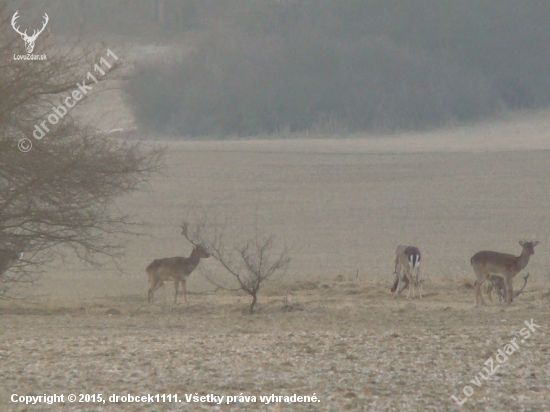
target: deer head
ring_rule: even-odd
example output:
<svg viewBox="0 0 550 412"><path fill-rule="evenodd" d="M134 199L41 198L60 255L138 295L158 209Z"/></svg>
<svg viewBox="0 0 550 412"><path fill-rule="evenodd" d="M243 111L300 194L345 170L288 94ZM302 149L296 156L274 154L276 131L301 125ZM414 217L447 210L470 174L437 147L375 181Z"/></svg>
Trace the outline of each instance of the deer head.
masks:
<svg viewBox="0 0 550 412"><path fill-rule="evenodd" d="M44 20L42 28L39 30L34 30L33 34L30 36L27 35L27 31L21 32L18 25L16 28L16 21L19 16L19 11L16 11L12 18L11 24L14 30L19 33L25 42L25 47L28 54L32 53L34 48L37 37L42 33L46 26L49 20L48 14L44 13Z"/></svg>
<svg viewBox="0 0 550 412"><path fill-rule="evenodd" d="M534 254L535 253L534 248L536 246L539 244L539 241L528 241L524 240L526 241L520 241L519 243L523 248L527 250L530 255Z"/></svg>
<svg viewBox="0 0 550 412"><path fill-rule="evenodd" d="M181 226L182 230L182 234L194 247L196 251L201 258L207 258L211 256L206 247L200 244L193 241L188 235L188 224L187 222L183 222Z"/></svg>

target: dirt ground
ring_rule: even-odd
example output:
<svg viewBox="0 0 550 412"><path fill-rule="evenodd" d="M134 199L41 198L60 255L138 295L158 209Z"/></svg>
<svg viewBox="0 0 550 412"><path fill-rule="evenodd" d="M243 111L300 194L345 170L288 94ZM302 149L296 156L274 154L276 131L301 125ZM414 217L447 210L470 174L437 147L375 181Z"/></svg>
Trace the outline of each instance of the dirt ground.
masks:
<svg viewBox="0 0 550 412"><path fill-rule="evenodd" d="M549 201L550 140L547 114L431 133L347 139L165 143L170 147L164 176L156 176L146 191L122 200L119 206L148 223L148 235L128 239L127 255L117 265L97 270L70 261L50 269L28 294L28 302L0 301L0 410L105 411L223 410L400 411L550 411L550 306ZM223 205L233 225L245 231L257 215L263 229L287 245L292 262L285 278L262 291L255 316L244 314L250 298L240 294L213 290L197 271L188 282L189 304L171 305L173 285L157 291L155 306L147 306L147 280L143 269L155 258L190 254L191 247L177 228L191 206ZM500 305L497 299L486 308L474 307L473 272L468 261L476 251L487 249L520 254L519 239L540 240L529 266L514 280L517 289L525 272L531 275L525 291L511 306ZM414 244L422 250L423 299L408 299L405 294L393 300L390 291L395 247L402 243ZM181 402L116 403L109 400L110 395L177 394ZM27 405L9 401L12 396L65 395L65 403ZM259 396L316 396L318 402L262 403ZM107 402L70 403L68 394L101 394ZM219 406L208 397L203 402L187 403L185 394L225 396ZM486 380L482 379L489 357L501 367ZM209 259L202 262L214 271L221 270ZM451 395L464 402L460 408Z"/></svg>

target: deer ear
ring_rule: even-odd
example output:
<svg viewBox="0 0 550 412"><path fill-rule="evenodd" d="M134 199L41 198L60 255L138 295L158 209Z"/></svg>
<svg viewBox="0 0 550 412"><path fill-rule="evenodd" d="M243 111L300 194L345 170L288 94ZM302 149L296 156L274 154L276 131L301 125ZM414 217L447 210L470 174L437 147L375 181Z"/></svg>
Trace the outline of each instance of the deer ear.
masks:
<svg viewBox="0 0 550 412"><path fill-rule="evenodd" d="M525 245L524 241L519 241L519 244L523 247Z"/></svg>
<svg viewBox="0 0 550 412"><path fill-rule="evenodd" d="M539 244L539 241L535 241L533 244L533 248L534 247Z"/></svg>

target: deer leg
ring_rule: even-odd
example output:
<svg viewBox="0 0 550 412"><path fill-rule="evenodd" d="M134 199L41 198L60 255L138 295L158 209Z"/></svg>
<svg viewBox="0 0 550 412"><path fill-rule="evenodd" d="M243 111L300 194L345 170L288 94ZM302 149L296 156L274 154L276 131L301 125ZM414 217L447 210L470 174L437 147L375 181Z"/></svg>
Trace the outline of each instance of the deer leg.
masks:
<svg viewBox="0 0 550 412"><path fill-rule="evenodd" d="M408 291L407 295L407 299L409 299L411 290L414 284L414 280L412 283L411 280L410 272L410 268L409 266L409 270L405 270L405 275L407 279ZM413 296L414 298L414 293Z"/></svg>
<svg viewBox="0 0 550 412"><path fill-rule="evenodd" d="M188 302L186 296L186 279L184 276L181 281L182 285L183 292L184 294L184 300L187 305Z"/></svg>
<svg viewBox="0 0 550 412"><path fill-rule="evenodd" d="M479 282L478 283L475 288L476 301L476 305L481 304L479 305L485 306L486 304L483 297L481 290L481 288L483 284L485 281L483 280Z"/></svg>
<svg viewBox="0 0 550 412"><path fill-rule="evenodd" d="M406 273L404 272L401 278L403 281L403 286L399 292L400 294L406 289L404 288L409 288L409 290L407 292L407 297L410 290L411 285L409 285L409 278L408 278Z"/></svg>
<svg viewBox="0 0 550 412"><path fill-rule="evenodd" d="M419 265L416 269L416 279L415 284L420 286L419 295L421 299L422 297L422 283L420 283L420 268Z"/></svg>
<svg viewBox="0 0 550 412"><path fill-rule="evenodd" d="M485 282L489 280L489 273L486 272L481 268L477 266L473 265L473 269L476 274L476 279L477 277L476 283L474 289L475 291L476 305L482 304L480 305L486 306L483 296L482 292L482 288Z"/></svg>
<svg viewBox="0 0 550 412"><path fill-rule="evenodd" d="M151 287L148 290L148 303L150 306L153 302L153 291Z"/></svg>
<svg viewBox="0 0 550 412"><path fill-rule="evenodd" d="M507 301L508 304L511 304L513 300L513 278L510 276L506 276L504 280L505 280L505 285Z"/></svg>
<svg viewBox="0 0 550 412"><path fill-rule="evenodd" d="M398 295L399 291L399 287L401 282L401 277L400 270L398 273L396 270L396 277L397 277L396 281L395 290L393 294L393 298L394 298Z"/></svg>
<svg viewBox="0 0 550 412"><path fill-rule="evenodd" d="M399 289L398 287L398 294L400 295L405 288L410 287L409 284L409 280L404 269L402 267L400 274L400 284L402 284L401 288Z"/></svg>
<svg viewBox="0 0 550 412"><path fill-rule="evenodd" d="M398 275L398 281L396 289L393 297L395 298L395 297L401 293L405 286L403 286L404 280L403 273L403 269L401 266ZM401 285L401 289L400 287Z"/></svg>
<svg viewBox="0 0 550 412"><path fill-rule="evenodd" d="M153 303L153 294L152 287L150 286L148 290L148 303L149 305ZM149 283L151 284L151 282Z"/></svg>
<svg viewBox="0 0 550 412"><path fill-rule="evenodd" d="M419 294L420 292L420 298L422 298L422 283L418 283L420 282L420 267L417 267L416 270L416 283L419 284L420 284L420 289Z"/></svg>
<svg viewBox="0 0 550 412"><path fill-rule="evenodd" d="M406 274L408 279L409 290L408 293L407 297L408 299L411 291L412 288L413 295L413 299L416 299L415 284L415 282L413 274L414 269L413 269L409 266L408 270Z"/></svg>
<svg viewBox="0 0 550 412"><path fill-rule="evenodd" d="M150 279L150 287L148 291L148 304L152 304L154 301L154 293L159 287L163 285L163 282L159 279Z"/></svg>
<svg viewBox="0 0 550 412"><path fill-rule="evenodd" d="M181 281L177 278L174 279L175 294L174 305L176 305L177 301L178 290L179 286L179 281Z"/></svg>
<svg viewBox="0 0 550 412"><path fill-rule="evenodd" d="M499 278L499 282L498 287L496 285L495 288L499 295L499 303L504 302L506 299L507 293L504 280L501 278Z"/></svg>
<svg viewBox="0 0 550 412"><path fill-rule="evenodd" d="M493 302L492 297L493 284L491 279L489 279L488 283L487 281L487 286L486 293L490 301Z"/></svg>
<svg viewBox="0 0 550 412"><path fill-rule="evenodd" d="M392 294L393 293L396 293L399 281L399 274L397 272L397 267L396 270L394 273L396 276L394 283L391 289Z"/></svg>
<svg viewBox="0 0 550 412"><path fill-rule="evenodd" d="M422 291L423 291L422 287L422 283L417 282L417 285L419 285L419 298L422 299Z"/></svg>

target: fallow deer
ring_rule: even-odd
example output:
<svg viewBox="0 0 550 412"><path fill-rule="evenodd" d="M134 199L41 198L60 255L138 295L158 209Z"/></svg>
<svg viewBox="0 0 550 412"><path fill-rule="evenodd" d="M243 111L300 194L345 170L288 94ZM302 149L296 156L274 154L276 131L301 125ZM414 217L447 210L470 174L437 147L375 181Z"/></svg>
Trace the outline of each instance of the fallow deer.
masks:
<svg viewBox="0 0 550 412"><path fill-rule="evenodd" d="M534 248L540 242L536 241L531 242L525 241L518 242L523 248L522 252L519 256L491 251L481 251L475 254L471 259L471 264L476 275L476 283L474 289L475 290L476 304L486 305L482 293L482 287L485 282L490 280L490 275L496 275L503 278L504 285L506 292L506 303L510 304L513 300L513 278L523 269L527 266L531 256L535 253ZM488 293L490 301L492 301L492 296Z"/></svg>
<svg viewBox="0 0 550 412"><path fill-rule="evenodd" d="M401 293L404 288L409 287L407 297L408 299L412 288L413 290L413 298L417 297L415 296L414 286L420 284L420 299L422 296L422 286L419 279L420 273L420 269L421 253L417 247L406 245L399 245L396 250L395 267L394 271L396 278L391 290L394 294L394 298ZM416 270L416 278L412 275ZM399 288L399 287L402 283L404 285Z"/></svg>
<svg viewBox="0 0 550 412"><path fill-rule="evenodd" d="M493 287L497 293L499 297L499 302L506 300L506 290L503 278L499 276L495 275L490 275L490 282L488 282L487 293L492 301L491 294ZM523 277L524 283L520 290L514 292L513 298L515 298L521 294L527 283L530 274L529 273Z"/></svg>
<svg viewBox="0 0 550 412"><path fill-rule="evenodd" d="M163 286L165 281L174 280L175 294L174 304L177 304L178 285L181 281L185 301L187 304L186 291L186 280L196 268L200 262L200 259L208 258L211 256L204 247L191 241L187 234L187 224L182 225L182 235L193 244L194 248L191 254L188 258L180 257L176 257L157 259L147 266L146 271L149 280L148 301L149 305L153 303L154 293L160 286Z"/></svg>

